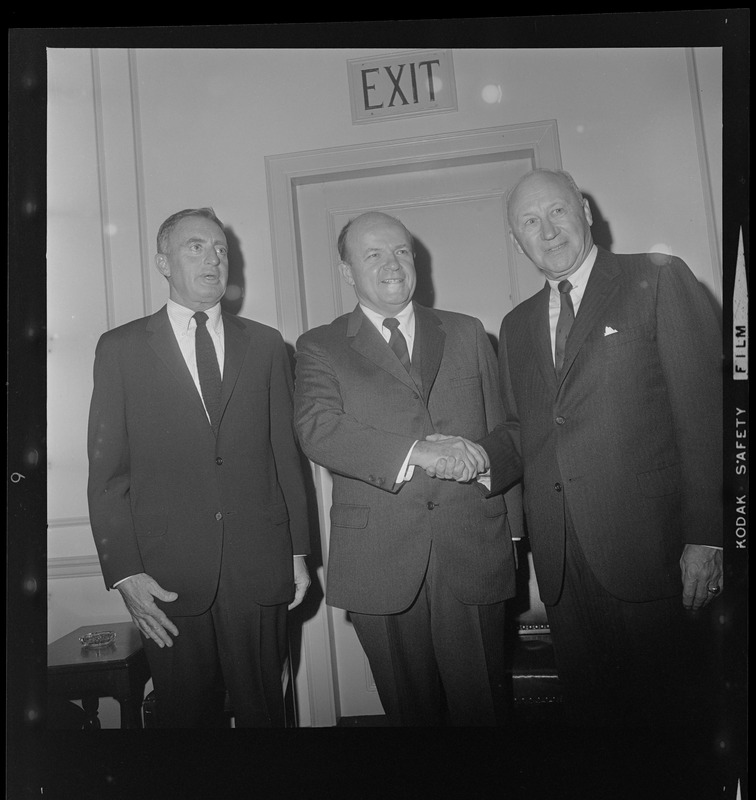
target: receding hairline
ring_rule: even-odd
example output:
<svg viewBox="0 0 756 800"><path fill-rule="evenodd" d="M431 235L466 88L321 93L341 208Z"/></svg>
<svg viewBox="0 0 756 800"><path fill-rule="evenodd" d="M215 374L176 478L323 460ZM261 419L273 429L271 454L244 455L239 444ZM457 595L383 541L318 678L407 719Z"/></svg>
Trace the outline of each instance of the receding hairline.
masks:
<svg viewBox="0 0 756 800"><path fill-rule="evenodd" d="M340 261L349 265L348 254L348 235L356 225L371 218L378 218L401 227L405 232L414 250L414 237L404 223L395 217L384 212L376 211L369 211L361 214L356 217L351 219L344 225L339 234L337 242L337 248Z"/></svg>
<svg viewBox="0 0 756 800"><path fill-rule="evenodd" d="M216 214L212 207L202 207L200 208L194 208L184 209L169 216L160 226L157 236L157 252L160 254L165 254L169 238L172 232L181 220L193 217L198 217L210 220L216 224L225 235L225 229L223 224Z"/></svg>
<svg viewBox="0 0 756 800"><path fill-rule="evenodd" d="M512 201L518 189L525 184L531 179L541 176L552 178L561 181L573 194L578 202L582 204L584 200L583 195L572 175L568 171L543 168L537 168L527 173L519 179L515 185L510 189L506 196L505 202L507 214L507 219L511 224L511 213Z"/></svg>

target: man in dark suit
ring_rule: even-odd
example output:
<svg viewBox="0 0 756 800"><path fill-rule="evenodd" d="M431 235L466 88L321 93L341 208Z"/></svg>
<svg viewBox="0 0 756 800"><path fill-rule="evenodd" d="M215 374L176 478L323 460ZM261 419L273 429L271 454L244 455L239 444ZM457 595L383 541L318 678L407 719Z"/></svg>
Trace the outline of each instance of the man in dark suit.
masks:
<svg viewBox="0 0 756 800"><path fill-rule="evenodd" d="M490 457L493 492L509 481L509 446L518 441L524 468L524 510L541 598L546 605L566 706L574 721L592 724L674 723L687 703L706 653L691 646L692 614L707 605L722 589L722 462L721 333L709 301L688 267L680 259L662 254L615 255L593 245L591 209L568 173L536 169L516 184L507 201L512 241L548 278L544 289L509 312L501 326L499 357L501 388L507 422L481 443ZM700 695L689 709L695 717L703 699Z"/></svg>
<svg viewBox="0 0 756 800"><path fill-rule="evenodd" d="M313 461L332 471L333 486L326 597L328 604L347 610L369 660L383 706L392 725L439 725L443 720L442 692L446 699L448 721L454 725L494 725L502 723L505 704L504 601L513 595L515 584L513 550L503 495L487 498L474 479L488 467L485 455L474 443L502 420L494 353L480 321L469 316L426 308L412 302L416 279L412 237L401 222L382 213L368 212L347 223L339 238L340 271L359 301L354 310L299 337L296 356L295 420L303 450ZM519 457L511 450L513 481L519 469Z"/></svg>
<svg viewBox="0 0 756 800"><path fill-rule="evenodd" d="M111 330L101 337L96 353L88 438L90 519L106 586L118 589L144 639L153 678L158 724L164 727L196 727L218 724L225 690L229 691L236 727L284 725L282 671L286 652L286 611L301 602L310 583L304 557L310 551L302 467L292 425L292 383L288 357L280 333L264 325L221 312L220 303L228 277L227 242L223 227L211 209L186 209L168 218L159 229L156 265L171 287L167 305L155 314Z"/></svg>

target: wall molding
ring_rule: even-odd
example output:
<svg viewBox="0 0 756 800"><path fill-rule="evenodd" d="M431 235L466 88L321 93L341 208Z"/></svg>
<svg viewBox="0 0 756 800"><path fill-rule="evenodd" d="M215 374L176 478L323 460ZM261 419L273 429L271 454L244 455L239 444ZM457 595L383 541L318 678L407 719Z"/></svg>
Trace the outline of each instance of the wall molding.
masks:
<svg viewBox="0 0 756 800"><path fill-rule="evenodd" d="M94 129L99 195L98 199L101 222L101 240L104 280L106 321L108 329L115 327L115 296L113 274L112 255L110 245L110 238L107 234L109 222L107 182L104 166L105 162L105 154L103 124L101 70L98 49L90 50L93 93Z"/></svg>
<svg viewBox="0 0 756 800"><path fill-rule="evenodd" d="M700 172L702 189L702 198L704 204L711 263L714 281L714 290L721 305L723 298L722 293L723 277L723 271L721 250L715 217L713 191L709 158L709 151L705 136L703 120L703 111L701 103L701 94L694 49L689 47L685 49L686 60L697 154Z"/></svg>
<svg viewBox="0 0 756 800"><path fill-rule="evenodd" d="M146 235L144 170L138 78L135 51L131 49L98 48L92 50L92 62L97 169L99 181L99 209L102 231L103 264L109 329L143 316L152 312L152 295L149 247Z"/></svg>
<svg viewBox="0 0 756 800"><path fill-rule="evenodd" d="M136 220L139 236L141 259L143 306L144 316L153 313L153 301L150 276L153 267L147 235L148 227L146 216L146 208L143 153L142 132L138 86L137 61L135 50L130 48L128 52L128 65L133 136L136 206Z"/></svg>
<svg viewBox="0 0 756 800"><path fill-rule="evenodd" d="M88 516L81 516L75 517L70 517L54 518L46 520L48 529L68 527L90 527L90 521Z"/></svg>
<svg viewBox="0 0 756 800"><path fill-rule="evenodd" d="M69 578L102 577L99 560L97 555L48 558L47 563L47 574L48 580Z"/></svg>
<svg viewBox="0 0 756 800"><path fill-rule="evenodd" d="M561 168L561 162L556 119L404 139L392 140L267 156L265 158L277 311L277 326L286 341L294 342L305 330L304 286L302 282L299 225L297 206L297 186L304 183L316 183L349 177L366 177L416 169L431 169L473 158L518 153L524 158L531 158L534 166Z"/></svg>

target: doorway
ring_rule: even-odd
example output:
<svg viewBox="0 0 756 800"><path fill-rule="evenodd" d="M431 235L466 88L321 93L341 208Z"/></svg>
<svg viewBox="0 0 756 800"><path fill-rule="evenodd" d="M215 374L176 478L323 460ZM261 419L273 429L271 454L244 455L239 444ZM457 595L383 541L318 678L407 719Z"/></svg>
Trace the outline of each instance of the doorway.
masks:
<svg viewBox="0 0 756 800"><path fill-rule="evenodd" d="M561 168L555 120L408 140L266 157L280 331L291 345L302 332L352 310L356 303L353 290L342 281L337 268L336 238L346 221L366 210L380 210L399 218L415 237L418 281L415 299L424 305L478 316L495 345L501 320L510 309L543 287L543 279L531 263L515 251L509 239L505 219L505 195L516 180L533 167ZM300 725L333 726L340 717L383 713L368 664L346 612L322 604L303 627L302 661L297 678ZM314 575L324 588L328 551L331 479L326 469L312 464L323 563Z"/></svg>

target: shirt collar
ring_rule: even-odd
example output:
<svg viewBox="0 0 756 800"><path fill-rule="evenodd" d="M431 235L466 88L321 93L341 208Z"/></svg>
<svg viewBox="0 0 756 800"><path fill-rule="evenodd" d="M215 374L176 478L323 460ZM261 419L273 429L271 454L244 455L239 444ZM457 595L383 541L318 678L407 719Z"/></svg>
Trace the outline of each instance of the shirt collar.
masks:
<svg viewBox="0 0 756 800"><path fill-rule="evenodd" d="M414 323L414 304L410 301L405 308L394 316L400 322L400 327L409 332L412 328ZM386 315L381 314L360 304L362 311L375 326L380 331L382 327L383 320L386 319Z"/></svg>
<svg viewBox="0 0 756 800"><path fill-rule="evenodd" d="M169 318L173 325L183 331L188 331L192 324L195 312L169 298L167 301L167 311ZM205 311L208 317L207 327L217 331L221 331L221 308L220 301L213 306Z"/></svg>

